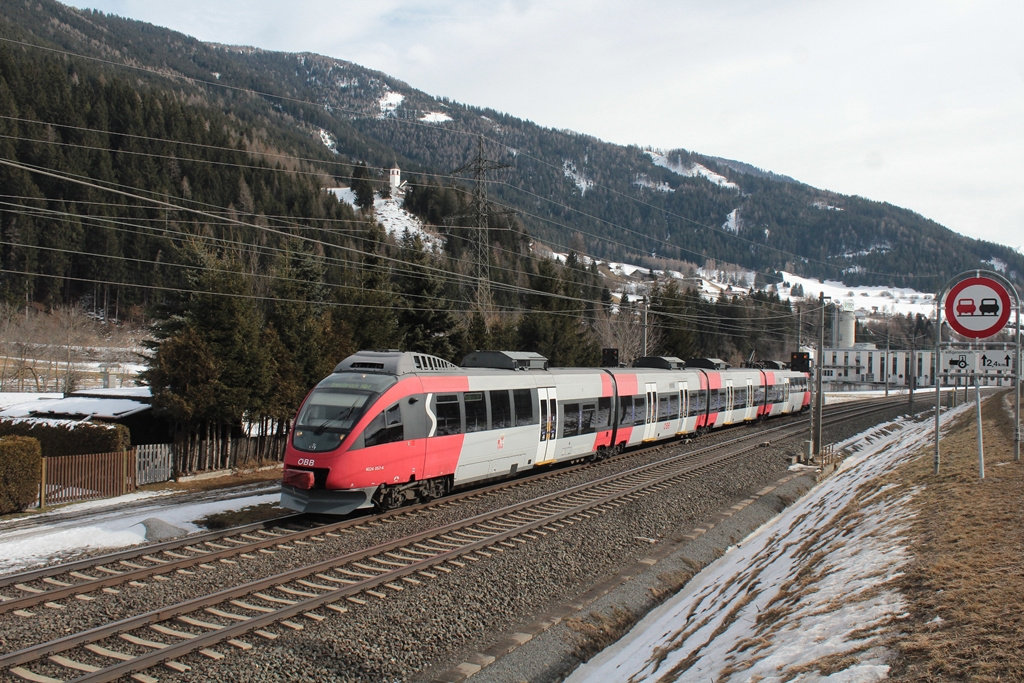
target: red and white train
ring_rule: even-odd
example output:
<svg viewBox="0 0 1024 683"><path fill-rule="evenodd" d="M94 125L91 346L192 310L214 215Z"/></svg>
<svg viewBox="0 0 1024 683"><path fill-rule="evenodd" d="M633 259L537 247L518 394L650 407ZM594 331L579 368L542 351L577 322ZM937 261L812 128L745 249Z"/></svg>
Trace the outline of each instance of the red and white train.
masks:
<svg viewBox="0 0 1024 683"><path fill-rule="evenodd" d="M710 429L805 410L810 404L808 373L786 370L693 368L674 358L644 358L631 368L547 368L547 360L535 353L477 352L467 357L461 367L427 354L393 351L362 351L345 359L311 391L299 409L286 447L282 486L282 506L311 513L346 514L360 508L390 509L408 501L433 499L466 484L512 476L535 467L584 458L598 458L638 444L692 435Z"/></svg>

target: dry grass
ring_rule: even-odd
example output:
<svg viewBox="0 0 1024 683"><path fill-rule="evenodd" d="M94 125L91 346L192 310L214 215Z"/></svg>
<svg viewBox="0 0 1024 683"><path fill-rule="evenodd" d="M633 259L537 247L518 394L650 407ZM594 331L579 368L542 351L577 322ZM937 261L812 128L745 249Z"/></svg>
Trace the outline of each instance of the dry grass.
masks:
<svg viewBox="0 0 1024 683"><path fill-rule="evenodd" d="M576 655L584 662L624 636L637 621L637 616L628 611L616 606L612 608L612 612L609 616L598 612L592 612L586 617L574 617L566 620L566 626L580 636L576 650Z"/></svg>
<svg viewBox="0 0 1024 683"><path fill-rule="evenodd" d="M251 506L238 510L231 510L209 515L199 520L195 520L195 524L211 530L219 530L278 518L293 513L293 511L282 508L276 503L267 503L262 505Z"/></svg>
<svg viewBox="0 0 1024 683"><path fill-rule="evenodd" d="M143 490L175 490L193 492L197 492L257 483L280 481L282 475L280 463L268 463L261 466L248 469L241 469L219 476L206 479L179 481L171 481L145 486Z"/></svg>
<svg viewBox="0 0 1024 683"><path fill-rule="evenodd" d="M902 624L904 633L892 643L900 654L889 675L896 681L1024 681L1024 462L1014 463L1012 445L1013 424L1002 398L996 397L982 404L986 479L980 480L978 472L975 413L970 412L956 429L941 439L942 459L939 476L934 475L931 448L900 471L904 483L921 487L912 504L917 510L910 541L915 558L900 583L910 603L910 618Z"/></svg>

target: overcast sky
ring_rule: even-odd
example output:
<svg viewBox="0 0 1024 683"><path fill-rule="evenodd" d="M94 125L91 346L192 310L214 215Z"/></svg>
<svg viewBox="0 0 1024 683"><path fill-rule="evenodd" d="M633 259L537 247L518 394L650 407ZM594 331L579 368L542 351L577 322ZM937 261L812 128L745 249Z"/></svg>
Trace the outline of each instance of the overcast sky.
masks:
<svg viewBox="0 0 1024 683"><path fill-rule="evenodd" d="M1024 3L1019 0L726 0L718 2L703 0L245 0L76 0L70 3L175 29L202 40L292 52L315 52L379 70L431 95L505 112L545 126L589 134L610 142L691 151L743 161L821 188L887 202L910 209L963 234L1021 248L1024 243L1024 197L1020 169L1024 150Z"/></svg>

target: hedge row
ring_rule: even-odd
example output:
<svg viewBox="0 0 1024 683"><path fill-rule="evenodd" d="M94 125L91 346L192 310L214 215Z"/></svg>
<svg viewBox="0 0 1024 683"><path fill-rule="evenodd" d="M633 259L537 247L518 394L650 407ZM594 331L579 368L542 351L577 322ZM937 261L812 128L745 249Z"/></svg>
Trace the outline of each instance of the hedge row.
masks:
<svg viewBox="0 0 1024 683"><path fill-rule="evenodd" d="M117 424L74 423L73 425L53 424L25 421L0 421L0 437L9 436L23 436L38 439L44 457L114 452L125 450L131 448L130 433L127 427Z"/></svg>
<svg viewBox="0 0 1024 683"><path fill-rule="evenodd" d="M38 498L41 471L41 448L38 440L22 436L0 436L0 514L23 511Z"/></svg>

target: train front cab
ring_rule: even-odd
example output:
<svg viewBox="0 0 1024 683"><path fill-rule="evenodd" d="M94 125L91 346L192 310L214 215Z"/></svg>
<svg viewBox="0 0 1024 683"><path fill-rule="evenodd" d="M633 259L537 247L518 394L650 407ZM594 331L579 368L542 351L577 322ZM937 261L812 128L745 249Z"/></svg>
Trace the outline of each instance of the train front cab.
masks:
<svg viewBox="0 0 1024 683"><path fill-rule="evenodd" d="M373 496L380 484L389 479L402 478L406 472L422 472L425 455L425 443L417 434L427 432L414 402L409 402L408 397L422 393L422 386L416 377L400 381L393 375L381 373L333 373L320 382L307 397L300 408L286 447L282 480L282 507L306 512L332 514L344 514L373 505Z"/></svg>

